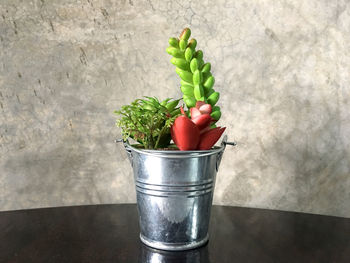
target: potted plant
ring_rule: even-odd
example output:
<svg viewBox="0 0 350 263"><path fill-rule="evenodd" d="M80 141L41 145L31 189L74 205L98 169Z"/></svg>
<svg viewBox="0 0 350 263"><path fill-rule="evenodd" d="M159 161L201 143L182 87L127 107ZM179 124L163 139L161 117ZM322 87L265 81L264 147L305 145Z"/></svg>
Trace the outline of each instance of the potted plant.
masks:
<svg viewBox="0 0 350 263"><path fill-rule="evenodd" d="M219 93L214 91L213 86L215 80L210 71L211 65L203 61L203 52L196 49L197 41L193 39L189 40L191 33L190 28L185 28L179 38L170 38L167 51L172 57L170 62L176 66L176 71L181 79L181 89L184 105L179 106L179 100L169 98L161 101L155 97L147 97L136 100L129 105L122 106L120 110L115 112L121 117L117 120L117 126L121 127L123 136L123 142L133 169L137 195L137 203L140 220L140 237L143 243L157 249L172 250L183 250L197 247L205 243L208 239L208 228L216 175L226 144L235 144L226 142L226 135L218 148L214 146L221 136L225 128L215 126L221 115L220 109L216 104L219 98ZM130 145L128 138L132 139L137 143Z"/></svg>

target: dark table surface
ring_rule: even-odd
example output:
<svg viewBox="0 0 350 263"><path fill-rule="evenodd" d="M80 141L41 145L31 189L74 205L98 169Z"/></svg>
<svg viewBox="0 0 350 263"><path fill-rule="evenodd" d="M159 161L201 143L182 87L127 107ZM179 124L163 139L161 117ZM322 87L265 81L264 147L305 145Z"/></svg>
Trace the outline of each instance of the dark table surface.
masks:
<svg viewBox="0 0 350 263"><path fill-rule="evenodd" d="M210 240L206 245L200 248L184 252L168 252L151 249L140 242L137 210L136 205L106 205L84 206L53 208L0 212L0 262L129 262L146 262L150 263L171 262L209 262L213 263L238 262L350 262L350 219L298 213L246 208L213 206L210 229Z"/></svg>

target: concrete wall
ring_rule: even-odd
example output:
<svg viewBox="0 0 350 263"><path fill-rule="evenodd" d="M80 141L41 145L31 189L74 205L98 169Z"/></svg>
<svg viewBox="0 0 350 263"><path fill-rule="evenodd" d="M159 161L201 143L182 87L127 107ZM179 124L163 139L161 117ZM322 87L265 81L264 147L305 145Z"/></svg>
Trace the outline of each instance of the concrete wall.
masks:
<svg viewBox="0 0 350 263"><path fill-rule="evenodd" d="M174 1L150 0L146 1L42 0L33 1L1 0L0 8L0 210L69 205L136 202L131 169L121 145L115 145L112 141L120 136L120 131L114 125L115 117L112 111L140 96L180 97L179 80L165 51L168 37L178 35L185 26L189 26L204 53L205 60L211 62L216 82L216 89L221 92L222 124L226 126L229 138L238 142L238 147L226 150L218 176L214 202L218 204L270 208L350 217L350 87L350 6L349 1L310 0L267 1Z"/></svg>

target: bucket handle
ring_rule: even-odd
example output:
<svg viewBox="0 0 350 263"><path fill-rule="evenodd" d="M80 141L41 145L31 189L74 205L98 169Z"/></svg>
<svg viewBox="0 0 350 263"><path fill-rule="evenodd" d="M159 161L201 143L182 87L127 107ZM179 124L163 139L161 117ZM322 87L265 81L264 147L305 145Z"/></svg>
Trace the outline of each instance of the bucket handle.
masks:
<svg viewBox="0 0 350 263"><path fill-rule="evenodd" d="M132 168L133 166L133 160L132 151L128 145L129 145L129 143L127 139L126 141L122 139L117 139L116 138L115 143L119 143L122 142L127 153L129 161L130 161Z"/></svg>
<svg viewBox="0 0 350 263"><path fill-rule="evenodd" d="M227 135L224 135L223 139L221 143L222 146L231 145L231 146L235 146L238 144L234 142L228 142L227 139Z"/></svg>

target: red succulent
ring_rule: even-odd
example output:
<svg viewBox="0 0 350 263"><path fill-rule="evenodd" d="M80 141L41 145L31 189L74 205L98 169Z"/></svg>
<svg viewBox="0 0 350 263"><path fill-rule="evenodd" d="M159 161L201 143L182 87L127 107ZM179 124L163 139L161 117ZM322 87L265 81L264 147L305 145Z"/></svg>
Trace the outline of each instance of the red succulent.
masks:
<svg viewBox="0 0 350 263"><path fill-rule="evenodd" d="M210 128L210 125L216 121L210 116L212 110L211 105L205 103L201 101L197 101L196 107L190 108L191 118L190 120L186 115L182 107L181 108L182 115L176 118L174 123L171 128L171 135L174 142L180 150L186 151L187 150L208 150L218 141L225 129L225 127Z"/></svg>

